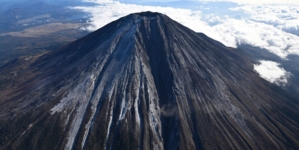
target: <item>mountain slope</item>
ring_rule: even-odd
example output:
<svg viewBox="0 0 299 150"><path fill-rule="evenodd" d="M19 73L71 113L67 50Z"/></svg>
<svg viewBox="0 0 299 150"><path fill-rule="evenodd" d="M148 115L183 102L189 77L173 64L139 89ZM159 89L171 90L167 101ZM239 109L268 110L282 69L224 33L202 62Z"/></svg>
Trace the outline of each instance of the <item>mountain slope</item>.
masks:
<svg viewBox="0 0 299 150"><path fill-rule="evenodd" d="M273 85L258 77L249 61L244 57L235 52L235 49L229 48L203 35L199 35L164 15L157 13L145 12L127 16L111 23L79 40L41 57L24 69L14 77L12 84L3 84L0 94L3 98L0 102L1 138L0 148L23 149L191 149L296 149L299 145L299 103L298 98Z"/></svg>

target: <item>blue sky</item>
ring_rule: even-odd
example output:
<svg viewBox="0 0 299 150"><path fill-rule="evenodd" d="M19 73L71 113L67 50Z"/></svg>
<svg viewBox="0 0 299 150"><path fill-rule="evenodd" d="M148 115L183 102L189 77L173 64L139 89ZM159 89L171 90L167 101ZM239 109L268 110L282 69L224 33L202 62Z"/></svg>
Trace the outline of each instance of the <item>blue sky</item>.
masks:
<svg viewBox="0 0 299 150"><path fill-rule="evenodd" d="M164 3L177 1L192 2L229 2L239 4L255 4L259 5L264 4L281 4L298 5L299 3L299 1L297 0L165 0L161 1L157 0L119 0L119 2L126 3L136 3L151 2L155 2Z"/></svg>

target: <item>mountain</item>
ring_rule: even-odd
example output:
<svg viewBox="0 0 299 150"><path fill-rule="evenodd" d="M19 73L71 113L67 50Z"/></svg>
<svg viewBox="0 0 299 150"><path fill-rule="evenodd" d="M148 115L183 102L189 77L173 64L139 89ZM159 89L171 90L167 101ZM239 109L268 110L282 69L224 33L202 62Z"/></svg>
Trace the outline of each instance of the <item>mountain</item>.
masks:
<svg viewBox="0 0 299 150"><path fill-rule="evenodd" d="M50 52L40 57L33 57L20 59L0 68L0 98L0 149L149 149L163 149L167 150L180 149L297 149L299 145L299 98L293 95L259 77L253 70L253 66L247 57L238 53L236 49L226 47L220 43L202 34L198 34L160 13L142 12L123 17L84 37L72 43Z"/></svg>

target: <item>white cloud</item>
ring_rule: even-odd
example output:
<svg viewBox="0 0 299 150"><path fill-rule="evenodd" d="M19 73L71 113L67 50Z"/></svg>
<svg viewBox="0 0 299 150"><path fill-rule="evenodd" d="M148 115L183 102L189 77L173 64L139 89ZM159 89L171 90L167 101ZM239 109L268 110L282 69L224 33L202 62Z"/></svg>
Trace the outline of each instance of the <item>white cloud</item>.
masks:
<svg viewBox="0 0 299 150"><path fill-rule="evenodd" d="M256 22L249 20L240 20L229 18L220 24L213 26L214 31L222 36L220 37L226 37L225 41L231 45L236 41L235 45L236 44L248 44L262 48L266 49L282 58L286 58L290 54L295 54L299 55L299 37L289 33L287 33L267 24Z"/></svg>
<svg viewBox="0 0 299 150"><path fill-rule="evenodd" d="M113 0L83 0L83 2L88 2L101 3L107 3L116 2Z"/></svg>
<svg viewBox="0 0 299 150"><path fill-rule="evenodd" d="M286 71L282 68L279 67L280 64L272 61L261 60L260 63L261 64L254 65L254 70L257 71L260 76L261 77L268 81L272 83L274 83L278 85L286 85L288 81L289 76L290 78L291 73Z"/></svg>
<svg viewBox="0 0 299 150"><path fill-rule="evenodd" d="M260 6L246 5L247 6L242 6L230 9L236 11L244 11L250 14L250 19L257 22L260 22L268 24L278 28L279 29L290 32L298 31L299 29L299 7L297 6L278 6L264 5Z"/></svg>
<svg viewBox="0 0 299 150"><path fill-rule="evenodd" d="M299 1L297 0L192 0L192 1L209 2L231 2L239 4L259 4L257 5L266 4L284 4L295 5L299 5Z"/></svg>

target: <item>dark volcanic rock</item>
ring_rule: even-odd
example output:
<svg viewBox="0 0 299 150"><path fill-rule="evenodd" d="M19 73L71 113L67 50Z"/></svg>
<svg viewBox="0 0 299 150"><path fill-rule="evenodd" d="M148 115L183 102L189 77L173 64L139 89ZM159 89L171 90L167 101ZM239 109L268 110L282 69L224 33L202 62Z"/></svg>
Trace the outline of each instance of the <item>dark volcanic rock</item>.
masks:
<svg viewBox="0 0 299 150"><path fill-rule="evenodd" d="M299 147L299 99L258 77L249 61L231 48L228 48L204 35L199 35L164 15L157 13L145 12L127 16L115 21L79 40L41 57L14 79L15 86L0 92L2 98L0 106L0 136L1 140L0 147L4 149L143 149L240 149L295 149ZM33 77L23 78L24 73Z"/></svg>

